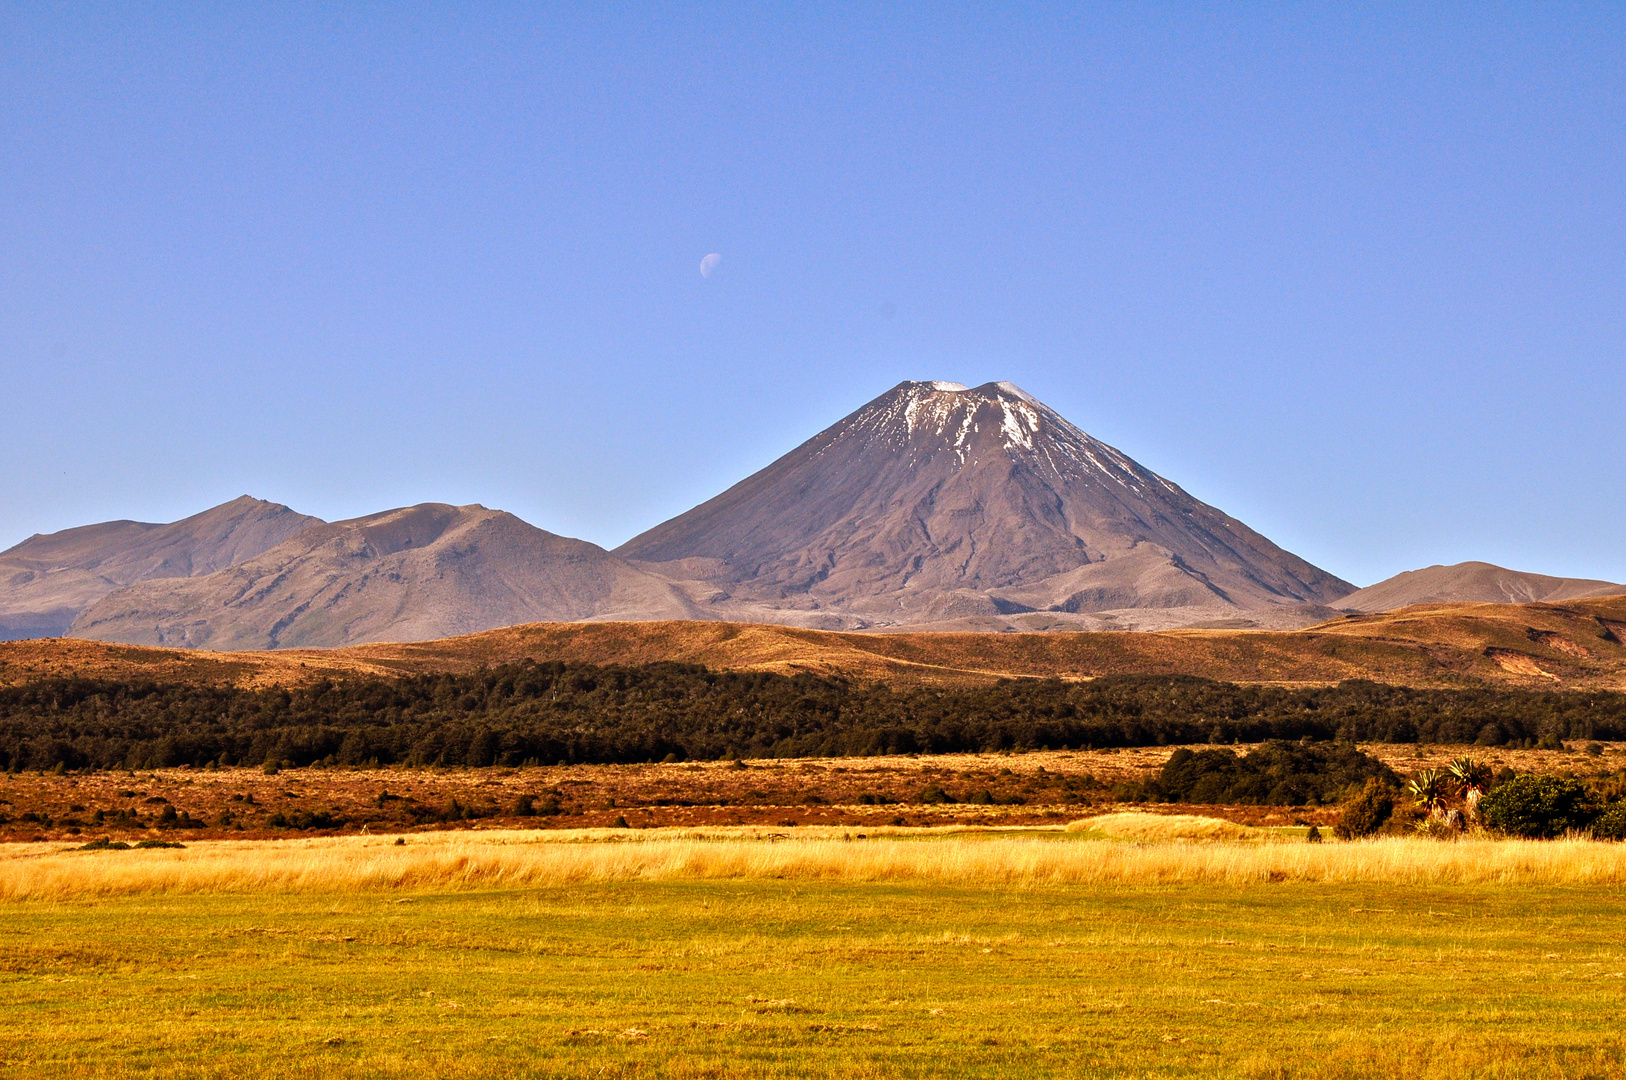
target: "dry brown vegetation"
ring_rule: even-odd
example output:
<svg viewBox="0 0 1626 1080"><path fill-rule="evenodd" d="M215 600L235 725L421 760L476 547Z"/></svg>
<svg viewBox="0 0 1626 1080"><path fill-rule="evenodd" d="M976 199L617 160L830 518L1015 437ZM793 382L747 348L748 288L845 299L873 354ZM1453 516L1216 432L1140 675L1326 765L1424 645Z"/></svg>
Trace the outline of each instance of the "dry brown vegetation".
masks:
<svg viewBox="0 0 1626 1080"><path fill-rule="evenodd" d="M679 661L731 670L802 671L907 685L980 685L1004 677L1086 678L1119 673L1184 674L1244 683L1322 684L1357 678L1420 688L1474 685L1626 689L1626 596L1559 603L1426 605L1383 614L1354 616L1297 631L1187 630L1140 633L1110 632L992 634L972 633L838 633L768 625L703 622L535 624L428 642L358 646L346 649L227 653L145 648L66 639L0 643L0 684L63 675L220 682L251 686L300 683L314 678L467 670L529 658L603 664Z"/></svg>
<svg viewBox="0 0 1626 1080"><path fill-rule="evenodd" d="M1097 751L1051 751L1020 754L800 759L665 764L557 766L519 769L306 768L268 775L258 769L169 769L127 772L0 774L0 841L170 838L274 838L288 835L272 819L328 812L340 824L303 829L321 833L397 833L505 827L553 830L610 826L622 817L630 828L749 826L786 829L827 825L849 827L1056 824L1114 804L1113 784L1150 778L1177 747ZM1610 743L1599 754L1499 748L1368 744L1361 748L1405 775L1470 753L1497 769L1556 774L1593 774L1626 770L1626 743ZM1202 815L1249 825L1333 824L1336 807L1202 806ZM200 828L156 827L166 806ZM513 811L523 795L533 796L542 814L519 818ZM922 794L935 785L956 802L921 802ZM470 812L462 821L439 820L454 804ZM1175 815L1192 808L1171 804L1142 808Z"/></svg>

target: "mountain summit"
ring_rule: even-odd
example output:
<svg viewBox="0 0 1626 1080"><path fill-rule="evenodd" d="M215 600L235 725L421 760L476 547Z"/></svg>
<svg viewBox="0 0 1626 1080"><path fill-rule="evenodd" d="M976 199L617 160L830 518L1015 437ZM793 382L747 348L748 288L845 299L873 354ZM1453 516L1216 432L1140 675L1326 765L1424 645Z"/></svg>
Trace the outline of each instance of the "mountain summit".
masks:
<svg viewBox="0 0 1626 1080"><path fill-rule="evenodd" d="M82 610L116 589L142 581L203 576L259 555L321 520L297 513L285 505L243 496L190 517L166 524L118 520L34 536L0 554L0 639L62 635Z"/></svg>
<svg viewBox="0 0 1626 1080"><path fill-rule="evenodd" d="M210 648L219 650L338 646L386 640L424 640L528 622L603 619L678 619L695 617L694 605L670 583L626 564L597 546L537 529L511 514L477 505L457 506L430 503L307 528L284 542L216 573L181 579L147 580L109 594L80 613L69 630L71 636L139 644Z"/></svg>
<svg viewBox="0 0 1626 1080"><path fill-rule="evenodd" d="M1325 605L1355 588L1299 558L1081 430L1011 383L904 382L720 495L628 541L615 552L684 583L689 592L724 618L763 618L826 626L927 625L1024 628L1069 625L1055 614L1110 613L1072 625L1166 626L1221 621L1272 609L1289 621L1305 621L1303 604Z"/></svg>

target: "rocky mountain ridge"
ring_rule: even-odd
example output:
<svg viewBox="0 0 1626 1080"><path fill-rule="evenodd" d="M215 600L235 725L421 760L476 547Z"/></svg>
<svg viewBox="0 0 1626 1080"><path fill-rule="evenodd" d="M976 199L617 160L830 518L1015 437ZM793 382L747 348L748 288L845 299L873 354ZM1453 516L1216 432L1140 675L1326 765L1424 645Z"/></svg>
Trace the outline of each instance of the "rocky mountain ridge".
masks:
<svg viewBox="0 0 1626 1080"><path fill-rule="evenodd" d="M630 566L593 544L548 533L508 513L474 505L422 504L350 520L314 525L277 546L215 574L187 579L146 581L108 595L82 612L68 631L71 636L137 644L208 648L217 650L328 647L379 641L432 639L528 622L606 619L684 619L698 616L685 596L662 579Z"/></svg>
<svg viewBox="0 0 1626 1080"><path fill-rule="evenodd" d="M119 520L32 536L0 554L0 640L61 635L85 607L123 587L146 580L184 578L212 573L270 549L321 520L292 511L288 506L243 496L190 517L167 524Z"/></svg>

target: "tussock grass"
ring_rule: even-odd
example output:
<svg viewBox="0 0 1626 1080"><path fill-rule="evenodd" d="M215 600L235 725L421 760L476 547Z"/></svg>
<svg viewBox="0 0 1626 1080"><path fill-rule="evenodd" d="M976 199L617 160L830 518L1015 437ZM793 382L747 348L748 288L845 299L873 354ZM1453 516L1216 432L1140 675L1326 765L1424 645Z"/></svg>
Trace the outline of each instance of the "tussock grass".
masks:
<svg viewBox="0 0 1626 1080"><path fill-rule="evenodd" d="M345 648L222 653L132 646L68 639L0 643L0 685L56 676L189 680L250 686L295 685L326 677L389 676L410 672L465 671L537 656L593 664L698 663L720 669L833 674L899 685L986 686L1000 677L1090 677L1118 673L1188 674L1242 683L1331 684L1354 677L1407 686L1458 686L1465 677L1484 686L1545 686L1557 675L1569 687L1626 687L1626 649L1597 638L1598 620L1626 619L1626 596L1529 605L1457 604L1419 606L1296 630L1175 630L1126 634L1114 631L1058 633L829 632L779 625L717 622L537 623L426 642L370 644ZM1527 652L1532 626L1570 644L1585 640L1585 658L1560 649L1509 669L1494 658Z"/></svg>
<svg viewBox="0 0 1626 1080"><path fill-rule="evenodd" d="M1271 835L1267 831L1238 824L1222 819L1187 814L1163 815L1132 811L1126 811L1097 816L1073 822L1066 827L1069 832L1094 832L1114 839L1148 842L1195 841L1244 841L1265 839Z"/></svg>
<svg viewBox="0 0 1626 1080"><path fill-rule="evenodd" d="M23 844L0 854L0 900L91 898L145 893L418 891L620 882L779 879L970 885L1183 884L1248 885L1277 882L1374 883L1405 885L1475 884L1616 885L1626 883L1626 846L1576 839L1550 842L1467 839L1452 843L1409 838L1386 838L1345 845L1237 842L1126 844L1076 839L1058 831L875 836L849 841L837 830L785 839L669 831L573 831L422 834L401 846L384 837L335 837L277 842L200 842L178 851L80 852Z"/></svg>

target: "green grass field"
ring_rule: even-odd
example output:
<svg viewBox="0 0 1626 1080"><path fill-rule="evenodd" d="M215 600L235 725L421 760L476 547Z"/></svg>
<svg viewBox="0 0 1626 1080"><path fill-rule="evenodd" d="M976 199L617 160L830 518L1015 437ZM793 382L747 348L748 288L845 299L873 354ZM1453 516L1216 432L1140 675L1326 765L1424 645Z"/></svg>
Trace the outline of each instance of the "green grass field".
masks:
<svg viewBox="0 0 1626 1080"><path fill-rule="evenodd" d="M1626 1075L1626 895L1613 888L1343 885L1001 887L764 880L612 883L496 892L137 896L98 901L29 901L0 904L0 1075L596 1077L895 1076L990 1077L1598 1077Z"/></svg>

